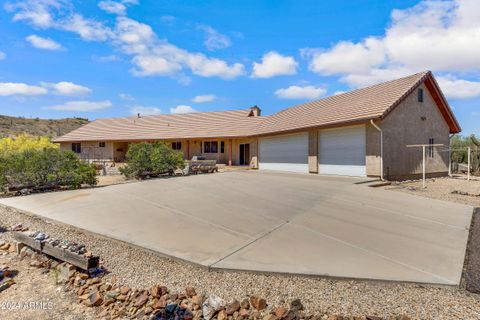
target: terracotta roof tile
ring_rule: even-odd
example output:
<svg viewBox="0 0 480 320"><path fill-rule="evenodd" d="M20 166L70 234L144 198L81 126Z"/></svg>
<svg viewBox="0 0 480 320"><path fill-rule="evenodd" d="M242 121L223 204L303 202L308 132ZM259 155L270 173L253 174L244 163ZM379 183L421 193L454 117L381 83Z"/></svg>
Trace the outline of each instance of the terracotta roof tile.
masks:
<svg viewBox="0 0 480 320"><path fill-rule="evenodd" d="M303 128L318 127L355 121L380 118L384 116L407 95L429 76L431 72L422 72L410 76L314 101L298 105L269 116L249 116L251 109L228 111L149 116L99 119L56 139L55 142L85 141L127 141L198 138L210 138L217 137L228 138L254 136L272 133L297 130Z"/></svg>

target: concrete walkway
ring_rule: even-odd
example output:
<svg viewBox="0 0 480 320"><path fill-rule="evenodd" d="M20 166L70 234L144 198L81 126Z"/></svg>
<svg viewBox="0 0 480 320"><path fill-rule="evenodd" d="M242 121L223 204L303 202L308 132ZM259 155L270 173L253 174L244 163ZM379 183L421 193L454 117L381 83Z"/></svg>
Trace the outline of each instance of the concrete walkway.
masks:
<svg viewBox="0 0 480 320"><path fill-rule="evenodd" d="M460 280L473 207L414 196L355 183L360 179L247 171L161 179L90 189L42 194L0 200L2 204L128 242L171 256L214 268L307 274L340 277L403 281L456 285Z"/></svg>

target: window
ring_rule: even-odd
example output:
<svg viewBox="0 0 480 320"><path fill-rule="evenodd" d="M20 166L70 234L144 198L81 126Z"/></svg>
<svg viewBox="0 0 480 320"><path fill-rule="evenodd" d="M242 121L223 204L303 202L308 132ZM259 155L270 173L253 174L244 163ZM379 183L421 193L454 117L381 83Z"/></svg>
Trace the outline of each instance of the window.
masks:
<svg viewBox="0 0 480 320"><path fill-rule="evenodd" d="M223 153L225 152L225 145L224 141L221 141L220 148L220 152Z"/></svg>
<svg viewBox="0 0 480 320"><path fill-rule="evenodd" d="M434 156L434 138L430 138L429 140L429 144L430 146L428 148L428 156L431 158L435 157Z"/></svg>
<svg viewBox="0 0 480 320"><path fill-rule="evenodd" d="M181 144L181 142L172 142L172 149L175 150L180 150L182 149Z"/></svg>
<svg viewBox="0 0 480 320"><path fill-rule="evenodd" d="M74 153L80 154L81 152L81 143L72 143L71 148Z"/></svg>
<svg viewBox="0 0 480 320"><path fill-rule="evenodd" d="M99 142L99 147L101 148L105 148L106 144L105 142Z"/></svg>
<svg viewBox="0 0 480 320"><path fill-rule="evenodd" d="M205 141L207 142L203 142L204 149L204 153L218 153L218 142L216 141Z"/></svg>
<svg viewBox="0 0 480 320"><path fill-rule="evenodd" d="M421 89L418 89L418 102L423 102L424 100L424 93L423 89L419 88Z"/></svg>

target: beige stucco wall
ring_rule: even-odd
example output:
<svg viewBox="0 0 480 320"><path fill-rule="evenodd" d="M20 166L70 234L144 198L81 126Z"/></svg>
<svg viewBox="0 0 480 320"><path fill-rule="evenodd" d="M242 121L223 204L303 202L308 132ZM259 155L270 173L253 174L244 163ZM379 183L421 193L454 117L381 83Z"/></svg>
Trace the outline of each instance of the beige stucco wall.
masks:
<svg viewBox="0 0 480 320"><path fill-rule="evenodd" d="M417 144L429 144L429 138L433 138L435 144L444 144L447 148L449 144L449 127L439 110L428 90L424 85L419 86L424 90L424 102L418 102L417 97L417 90L415 90L382 121L380 125L383 131L384 145L384 172L386 177L390 179L400 179L418 175L422 173L422 155L421 148L407 148L406 145ZM433 174L448 173L448 152L438 152L439 150L435 148L433 159L429 157L427 151L426 172ZM421 119L425 116L425 120Z"/></svg>
<svg viewBox="0 0 480 320"><path fill-rule="evenodd" d="M258 168L258 139L256 138L246 138L244 139L233 139L233 144L232 155L233 165L239 165L240 163L240 156L239 152L240 150L240 144L250 144L250 157L249 161L251 169L252 168Z"/></svg>
<svg viewBox="0 0 480 320"><path fill-rule="evenodd" d="M308 132L308 147L309 151L308 160L308 164L309 172L312 173L318 173L318 143L319 131L317 130L312 130Z"/></svg>
<svg viewBox="0 0 480 320"><path fill-rule="evenodd" d="M374 127L369 122L366 126L366 172L367 176L380 176L381 157L380 156L380 132ZM380 125L380 122L376 122L377 125Z"/></svg>
<svg viewBox="0 0 480 320"><path fill-rule="evenodd" d="M81 154L78 154L80 158L88 160L104 160L113 161L114 157L114 149L113 142L106 142L104 147L99 147L99 142L81 142ZM60 143L60 149L63 151L71 151L71 143Z"/></svg>

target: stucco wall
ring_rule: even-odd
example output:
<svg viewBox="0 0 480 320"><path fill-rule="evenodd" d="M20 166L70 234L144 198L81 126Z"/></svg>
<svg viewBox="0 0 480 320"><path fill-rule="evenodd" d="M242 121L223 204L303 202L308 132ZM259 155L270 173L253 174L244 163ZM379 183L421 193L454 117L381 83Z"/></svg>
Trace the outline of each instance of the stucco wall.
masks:
<svg viewBox="0 0 480 320"><path fill-rule="evenodd" d="M319 131L317 130L312 130L308 132L308 150L309 148L308 162L309 172L312 173L318 173L318 143Z"/></svg>
<svg viewBox="0 0 480 320"><path fill-rule="evenodd" d="M78 154L80 158L88 160L106 160L113 161L114 157L114 149L113 142L105 142L105 147L99 147L99 142L81 142L81 154ZM72 150L71 143L60 143L60 149L63 151Z"/></svg>
<svg viewBox="0 0 480 320"><path fill-rule="evenodd" d="M406 145L417 144L428 144L430 138L433 138L435 144L443 144L448 148L449 140L449 128L427 88L423 85L420 85L424 92L424 101L419 103L417 97L418 93L416 89L398 106L384 119L380 125L383 129L384 145L384 172L386 177L390 179L399 179L416 176L422 173L422 153L421 148L407 148ZM438 152L439 150L435 148L433 158L429 157L427 151L426 164L426 172L437 175L448 172L448 152Z"/></svg>
<svg viewBox="0 0 480 320"><path fill-rule="evenodd" d="M380 167L381 163L380 152L380 132L374 127L369 122L366 126L366 172L367 176L380 176ZM375 124L380 125L379 122Z"/></svg>

